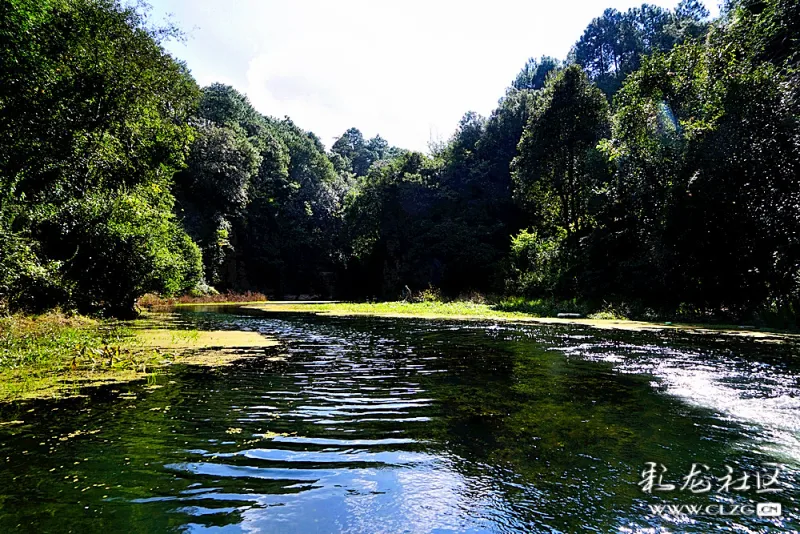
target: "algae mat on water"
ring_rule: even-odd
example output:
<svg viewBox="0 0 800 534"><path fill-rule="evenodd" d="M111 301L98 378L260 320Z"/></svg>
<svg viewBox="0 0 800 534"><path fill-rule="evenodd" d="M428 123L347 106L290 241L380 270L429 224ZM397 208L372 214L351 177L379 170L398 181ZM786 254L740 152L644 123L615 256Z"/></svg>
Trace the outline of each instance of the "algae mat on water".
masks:
<svg viewBox="0 0 800 534"><path fill-rule="evenodd" d="M269 347L277 345L277 341L268 338L256 332L248 331L218 330L211 331L193 330L180 330L153 328L136 331L136 344L144 348L155 348L167 350L198 350L220 348L230 349L239 348L257 348Z"/></svg>
<svg viewBox="0 0 800 534"><path fill-rule="evenodd" d="M2 332L5 343L0 355L0 402L39 398L49 398L79 395L84 387L125 382L147 378L166 366L178 363L211 367L225 366L243 358L266 355L266 349L278 345L276 341L253 331L209 331L173 328L167 315L164 321L148 319L122 323L108 321L67 319L57 313L33 318L17 317L8 320Z"/></svg>
<svg viewBox="0 0 800 534"><path fill-rule="evenodd" d="M259 350L277 346L278 342L256 332L248 331L218 330L211 331L193 330L177 330L153 328L140 330L136 334L136 345L146 349L150 349L158 351L178 352L177 363L215 367L229 365L238 360L260 354Z"/></svg>

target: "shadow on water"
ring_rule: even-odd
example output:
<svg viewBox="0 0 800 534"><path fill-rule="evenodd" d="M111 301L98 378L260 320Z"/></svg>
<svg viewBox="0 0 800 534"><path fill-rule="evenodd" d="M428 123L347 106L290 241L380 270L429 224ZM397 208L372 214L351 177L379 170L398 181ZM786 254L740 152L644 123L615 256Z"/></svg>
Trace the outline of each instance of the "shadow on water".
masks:
<svg viewBox="0 0 800 534"><path fill-rule="evenodd" d="M200 328L256 330L281 339L283 359L258 358L215 370L178 366L146 383L87 390L87 397L55 402L38 401L2 407L0 429L0 532L162 532L185 531L254 532L667 532L763 532L798 528L796 476L800 449L800 396L797 346L681 333L631 333L574 327L253 314L219 309L215 312L198 309L170 319ZM708 465L715 474L764 471L764 462L784 463L782 492L761 496L752 491L696 494L677 490L650 496L638 484L646 461L666 465L665 479L680 485L694 462ZM746 503L765 501L783 503L783 518L701 516L692 519L653 515L647 505L669 503Z"/></svg>

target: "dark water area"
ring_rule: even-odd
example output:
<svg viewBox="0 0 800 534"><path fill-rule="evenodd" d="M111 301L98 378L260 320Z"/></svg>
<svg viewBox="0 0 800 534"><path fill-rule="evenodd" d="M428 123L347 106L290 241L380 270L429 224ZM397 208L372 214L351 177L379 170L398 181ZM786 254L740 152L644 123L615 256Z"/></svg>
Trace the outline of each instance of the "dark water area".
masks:
<svg viewBox="0 0 800 534"><path fill-rule="evenodd" d="M800 525L798 474L800 460L800 345L696 334L613 331L571 326L252 314L234 308L182 312L182 319L200 328L254 330L279 339L280 347L230 367L213 369L177 365L140 383L88 389L84 398L19 403L0 407L0 531L11 532L354 532L647 532L796 532ZM653 462L673 490L644 492L647 462ZM651 505L711 505L711 512L694 515L659 513ZM782 517L762 517L753 511L756 503L781 503ZM728 472L736 482L748 472L747 488L721 490ZM694 463L700 475L689 478Z"/></svg>

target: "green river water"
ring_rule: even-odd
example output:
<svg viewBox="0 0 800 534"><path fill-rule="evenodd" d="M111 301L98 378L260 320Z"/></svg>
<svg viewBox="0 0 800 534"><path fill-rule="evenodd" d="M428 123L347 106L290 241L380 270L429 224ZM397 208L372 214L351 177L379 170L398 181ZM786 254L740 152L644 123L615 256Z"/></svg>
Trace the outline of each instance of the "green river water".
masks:
<svg viewBox="0 0 800 534"><path fill-rule="evenodd" d="M231 367L215 369L177 366L139 383L87 389L85 397L56 401L36 401L0 406L0 428L0 533L315 532L599 532L796 532L800 525L798 473L800 458L800 345L677 332L605 331L586 327L372 318L339 318L247 312L234 307L180 312L183 322L202 329L247 329L277 338L282 343ZM676 484L673 490L644 492L648 462L654 462L664 484ZM701 514L657 512L652 505L701 505ZM781 517L759 517L757 503L781 503ZM729 471L734 483L722 488Z"/></svg>

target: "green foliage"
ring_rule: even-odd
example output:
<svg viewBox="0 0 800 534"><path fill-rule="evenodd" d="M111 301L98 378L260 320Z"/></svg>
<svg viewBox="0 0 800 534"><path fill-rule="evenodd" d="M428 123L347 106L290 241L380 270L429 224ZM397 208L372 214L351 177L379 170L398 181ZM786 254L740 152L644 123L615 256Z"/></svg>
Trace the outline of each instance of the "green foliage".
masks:
<svg viewBox="0 0 800 534"><path fill-rule="evenodd" d="M371 139L365 141L361 132L356 128L350 128L334 142L331 148L331 160L339 173L351 173L357 176L366 176L371 166L377 162L384 161L401 155L403 151L389 145L387 141L378 135Z"/></svg>
<svg viewBox="0 0 800 534"><path fill-rule="evenodd" d="M3 193L33 201L57 202L99 187L133 186L154 179L169 168L181 165L190 128L182 119L195 103L196 87L184 68L163 51L158 42L171 34L171 29L153 30L146 27L140 14L111 1L76 0L46 3L18 0L4 3L4 11L13 11L15 16L3 17L3 35L8 37L2 48L2 64L14 66L0 72L0 99L3 109L0 119L0 159L3 163Z"/></svg>
<svg viewBox="0 0 800 534"><path fill-rule="evenodd" d="M72 298L80 309L101 310L114 315L122 315L133 310L136 299L147 292L157 292L172 295L188 291L201 279L201 261L199 249L175 222L169 210L154 206L142 195L120 193L110 195L91 195L67 205L54 219L50 228L52 232L58 232L60 239L73 253L69 258L65 258L62 270L66 279L72 282Z"/></svg>
<svg viewBox="0 0 800 534"><path fill-rule="evenodd" d="M264 127L263 117L256 112L245 95L241 94L230 86L219 83L215 83L203 89L200 97L198 109L198 116L204 120L222 127L226 127L236 130L243 129L247 137L256 137Z"/></svg>
<svg viewBox="0 0 800 534"><path fill-rule="evenodd" d="M552 73L557 72L561 65L561 61L549 56L543 56L538 60L531 57L512 83L513 88L519 90L535 90L542 89L545 85L547 77Z"/></svg>
<svg viewBox="0 0 800 534"><path fill-rule="evenodd" d="M557 231L555 236L548 238L541 238L534 229L533 233L524 228L520 233L512 237L510 254L511 274L507 289L512 294L533 296L550 295L556 290L561 278L564 261L563 257L566 237L565 230Z"/></svg>
<svg viewBox="0 0 800 534"><path fill-rule="evenodd" d="M792 8L780 1L766 2L758 14L743 6L730 11L727 19L713 28L705 44L691 43L676 48L669 54L649 57L619 92L612 139L603 147L617 168L601 220L592 239L587 264L594 266L584 284L600 294L614 293L643 298L672 310L686 302L701 310L723 310L732 317L748 317L764 306L794 307L794 290L798 263L797 164L799 153L795 69L789 58L796 57L796 44L784 39L779 50L774 47L773 32L780 34L791 26Z"/></svg>
<svg viewBox="0 0 800 534"><path fill-rule="evenodd" d="M536 92L511 88L488 120L474 113L465 114L452 138L430 160L418 155L405 155L396 160L377 164L365 181L359 182L349 197L347 212L350 228L361 226L362 231L351 231L355 261L347 266L359 283L369 282L365 293L353 292L353 296L380 295L389 298L397 297L407 284L414 291L433 285L440 288L445 295L454 296L466 291L502 291L503 273L507 252L507 235L518 229L525 214L513 203L509 164L516 154L516 147L536 98Z"/></svg>
<svg viewBox="0 0 800 534"><path fill-rule="evenodd" d="M623 301L665 315L680 309L705 318L711 312L742 318L758 313L787 318L800 309L799 122L800 8L790 0L729 0L720 19L712 22L699 0L682 0L673 11L646 4L622 13L610 8L590 23L565 62L548 57L529 60L488 118L467 112L452 137L427 156L398 149L379 136L367 140L357 128L349 128L327 151L319 138L289 120L264 116L235 88L216 83L199 91L185 66L168 55L160 44L177 30L147 26L145 14L116 0L5 0L0 6L0 182L0 303L13 309L38 310L58 305L124 316L145 291L167 296L194 291L260 291L271 295L302 294L395 298L401 294L440 287L442 299L474 290L606 302L612 316Z"/></svg>
<svg viewBox="0 0 800 534"><path fill-rule="evenodd" d="M111 0L79 0L43 2L8 0L0 6L0 33L3 37L0 62L7 67L0 74L0 196L2 200L1 294L15 308L38 309L55 305L78 306L85 311L130 312L135 298L148 287L175 292L190 286L196 269L197 251L171 218L171 174L184 163L185 149L193 134L186 119L196 100L196 86L184 67L163 51L160 42L176 33L172 28L154 29L146 26L142 14Z"/></svg>
<svg viewBox="0 0 800 534"><path fill-rule="evenodd" d="M61 367L68 367L71 361L87 351L95 350L119 340L130 333L120 324L106 324L103 329L100 322L85 317L69 315L59 311L54 311L46 314L35 316L12 315L0 318L0 372L23 368L49 367L51 372Z"/></svg>
<svg viewBox="0 0 800 534"><path fill-rule="evenodd" d="M261 157L255 147L239 132L231 128L219 127L211 124L199 129L191 148L186 171L188 182L185 186L191 191L192 196L205 204L218 213L229 215L241 210L245 207L248 201L248 191L251 179L259 169Z"/></svg>
<svg viewBox="0 0 800 534"><path fill-rule="evenodd" d="M708 27L708 11L698 0L682 0L673 12L647 3L622 13L615 9L606 9L601 17L596 18L590 23L570 54L570 59L585 69L595 83L608 95L616 93L627 75L639 68L642 57L655 53L667 51L686 40L702 36Z"/></svg>
<svg viewBox="0 0 800 534"><path fill-rule="evenodd" d="M61 287L63 283L59 269L61 264L56 261L42 261L37 253L39 242L13 232L3 224L0 228L0 299L3 305L15 310L34 310L41 309L41 302L52 303L66 300L65 292Z"/></svg>
<svg viewBox="0 0 800 534"><path fill-rule="evenodd" d="M225 263L235 251L230 241L231 219L241 216L248 203L251 181L258 171L262 158L260 153L245 136L243 128L237 123L232 123L218 112L215 116L230 126L219 126L210 122L199 128L188 158L188 166L177 178L179 204L188 230L202 247L205 264L205 279L215 285L222 280L222 271ZM213 103L228 102L220 97L221 89L213 85L210 91L218 97ZM214 111L205 96L203 110L214 115ZM231 98L235 102L240 103L244 100Z"/></svg>
<svg viewBox="0 0 800 534"><path fill-rule="evenodd" d="M255 286L277 294L312 292L327 294L331 293L331 274L340 262L343 199L348 183L347 179L337 174L316 137L300 129L290 121L271 122L274 137L268 143L254 193L258 198L248 207L240 233L246 241L247 255L255 259L247 269L259 275L270 284L259 283Z"/></svg>
<svg viewBox="0 0 800 534"><path fill-rule="evenodd" d="M493 308L503 313L522 314L537 317L555 317L560 313L576 313L580 315L588 315L592 308L588 304L577 299L558 299L553 297L537 298L532 299L526 297L519 296L515 297L508 297L501 300Z"/></svg>
<svg viewBox="0 0 800 534"><path fill-rule="evenodd" d="M519 155L513 162L516 195L523 204L535 207L541 226L547 230L557 227L566 231L569 241L574 234L579 235L593 224L590 203L594 191L602 187L607 179L606 165L596 146L609 131L609 108L604 96L589 80L580 68L573 65L549 80L520 140Z"/></svg>
<svg viewBox="0 0 800 534"><path fill-rule="evenodd" d="M443 301L441 290L432 286L427 287L429 288L424 289L417 294L415 298L416 301L423 302L438 303Z"/></svg>
<svg viewBox="0 0 800 534"><path fill-rule="evenodd" d="M278 294L328 290L322 272L332 272L337 256L337 233L346 178L337 174L317 137L298 128L288 119L280 121L259 114L243 95L230 86L215 84L203 89L197 118L198 136L192 146L187 168L176 177L178 210L188 231L203 248L205 280L224 290L249 290L254 288ZM379 138L374 144L382 148Z"/></svg>
<svg viewBox="0 0 800 534"><path fill-rule="evenodd" d="M346 240L350 245L348 254L351 258L347 269L353 278L346 281L363 294L398 296L405 285L413 289L424 288L430 283L436 283L436 251L426 246L432 229L426 215L433 205L436 190L432 182L438 170L438 162L418 153L408 153L384 165L372 167L369 175L358 181L345 200L344 209Z"/></svg>

